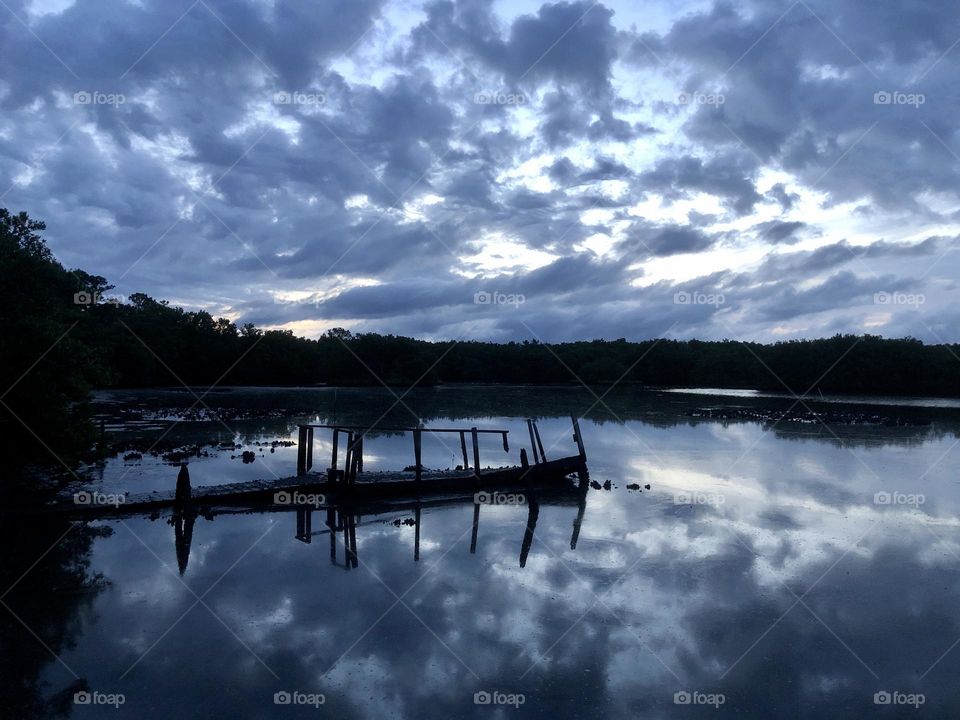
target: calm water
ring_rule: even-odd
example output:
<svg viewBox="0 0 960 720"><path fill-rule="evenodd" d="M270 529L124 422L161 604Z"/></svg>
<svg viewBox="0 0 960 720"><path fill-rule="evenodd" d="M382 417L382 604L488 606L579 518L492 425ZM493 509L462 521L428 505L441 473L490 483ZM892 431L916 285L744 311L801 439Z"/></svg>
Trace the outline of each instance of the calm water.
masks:
<svg viewBox="0 0 960 720"><path fill-rule="evenodd" d="M236 444L242 447L189 460L194 485L293 474L296 448L263 449L253 464L229 457L277 439L295 439L295 424L307 420L392 424L473 425L511 429L509 454L494 439L483 444L483 464L513 464L525 440L524 416L537 416L548 458L574 454L568 414L580 414L592 480L611 489L590 489L579 506L575 498L482 509L472 553L473 503L421 508L419 558L415 560L415 508L397 507L356 518L357 567L351 567L338 532L332 556L325 511L313 513L311 542L298 541L296 512L257 512L198 517L192 529L171 526L168 515L83 524L37 523L6 542L21 573L48 548L54 547L3 600L30 629L6 617L3 670L18 708L32 702L34 715L123 718L184 717L489 718L525 717L642 718L955 717L960 715L960 574L960 412L945 407L924 418L932 423L915 427L770 425L695 420L685 414L698 406L736 402L768 407L769 399L709 398L623 390L597 400L583 389L469 388L413 391L399 402L388 390L227 390L204 397L207 406L227 409L223 423L189 413L187 422L170 423L196 400L187 392L113 393L99 397L109 438ZM117 457L88 470L90 486L110 493L171 489L178 468L148 454L138 461ZM365 446L367 468L396 468L413 462L410 438L383 434ZM459 446L426 438L424 464L442 469L459 463ZM78 677L90 691L124 696L120 707L73 704ZM285 692L323 705L275 705L277 692ZM893 702L918 705L875 704L877 692L889 692ZM321 458L330 448L325 438L316 445Z"/></svg>
<svg viewBox="0 0 960 720"><path fill-rule="evenodd" d="M947 397L870 396L844 395L827 395L817 395L817 399L825 402L846 404L857 403L865 403L875 405L887 405L917 407L944 408L960 408L960 399ZM669 388L663 392L724 397L761 398L781 398L788 397L783 393L767 392L751 389L709 388Z"/></svg>

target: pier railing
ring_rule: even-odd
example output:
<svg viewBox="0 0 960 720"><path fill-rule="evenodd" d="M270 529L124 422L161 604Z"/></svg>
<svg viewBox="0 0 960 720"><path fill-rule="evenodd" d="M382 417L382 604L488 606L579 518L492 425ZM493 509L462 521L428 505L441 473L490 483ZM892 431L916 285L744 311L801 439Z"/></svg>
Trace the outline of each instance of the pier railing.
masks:
<svg viewBox="0 0 960 720"><path fill-rule="evenodd" d="M462 470L472 469L465 436L470 433L472 450L472 467L474 475L479 479L481 474L480 461L479 434L501 435L504 452L509 452L508 430L472 427L467 428L428 427L421 425L410 427L374 427L349 425L309 423L299 425L297 475L301 476L310 472L313 466L314 434L317 429L332 431L331 463L327 470L328 478L335 483L342 475L338 467L339 457L340 435L344 436L346 449L342 474L343 482L353 484L358 473L363 472L363 453L364 437L370 434L391 432L408 433L413 436L415 479L419 482L422 476L422 437L424 433L435 434L458 434L463 458ZM528 417L526 421L534 464L547 463L547 458L536 422ZM581 461L587 459L577 417L571 415L575 441ZM522 448L520 452L520 465L525 468L528 463L526 450Z"/></svg>
<svg viewBox="0 0 960 720"><path fill-rule="evenodd" d="M412 434L414 447L414 465L417 482L422 478L422 434L459 434L464 470L470 469L466 438L468 432L471 436L474 474L480 476L479 434L497 434L501 436L504 451L509 453L508 430L480 428L432 428L423 426L409 427L374 427L322 424L300 424L299 429L297 475L304 475L312 469L313 461L314 429L332 429L332 443L331 462L327 472L331 478L336 478L338 473L338 455L340 435L344 435L346 442L346 453L343 476L346 483L354 482L358 473L363 471L363 447L364 437L369 434L385 432L399 432Z"/></svg>

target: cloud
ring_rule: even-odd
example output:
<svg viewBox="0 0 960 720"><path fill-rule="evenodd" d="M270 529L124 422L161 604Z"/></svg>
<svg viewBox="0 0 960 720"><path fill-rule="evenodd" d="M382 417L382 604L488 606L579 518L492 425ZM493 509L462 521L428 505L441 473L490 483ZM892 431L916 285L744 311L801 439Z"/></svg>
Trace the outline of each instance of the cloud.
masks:
<svg viewBox="0 0 960 720"><path fill-rule="evenodd" d="M875 331L957 339L949 298L960 269L953 249L959 232L955 181L960 139L950 121L960 101L952 85L960 58L950 51L960 8L919 0L893 10L853 2L658 4L642 17L629 2L548 2L517 9L486 0L413 3L335 0L309 11L288 2L177 7L157 0L111 7L79 0L62 10L41 14L20 1L0 16L0 191L2 204L44 219L51 246L65 264L107 276L126 294L138 291L260 323L340 321L355 328L428 336L469 334L500 339L527 338L529 325L553 340L595 336L640 338L669 330L678 336L774 338L787 334ZM531 298L513 314L471 304L480 279ZM927 296L920 309L876 308L871 292L899 287ZM672 293L696 287L728 296L724 307L675 307ZM478 251L511 258L473 278ZM79 91L124 101L74 102ZM310 297L298 306L275 298Z"/></svg>
<svg viewBox="0 0 960 720"><path fill-rule="evenodd" d="M651 170L641 175L639 181L648 192L655 192L667 198L678 198L694 191L709 193L721 198L737 215L749 214L761 198L755 187L752 177L756 171L756 165L742 155L724 155L705 161L696 157L667 158L662 160Z"/></svg>

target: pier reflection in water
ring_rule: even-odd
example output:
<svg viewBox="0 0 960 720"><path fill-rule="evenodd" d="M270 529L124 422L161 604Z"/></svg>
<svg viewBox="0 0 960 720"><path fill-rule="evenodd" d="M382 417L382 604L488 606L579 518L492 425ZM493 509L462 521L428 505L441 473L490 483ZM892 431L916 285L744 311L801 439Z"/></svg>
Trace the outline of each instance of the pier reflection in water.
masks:
<svg viewBox="0 0 960 720"><path fill-rule="evenodd" d="M358 529L368 525L380 525L401 514L412 513L413 517L407 524L412 524L414 529L413 561L420 561L421 526L425 512L436 509L473 505L470 547L470 555L477 552L481 513L483 506L514 506L519 511L526 510L526 520L519 550L519 567L524 568L534 540L541 504L577 508L571 523L570 548L575 550L585 513L588 483L585 474L576 486L562 487L547 491L531 490L526 493L477 493L471 498L465 497L426 501L421 500L377 505L331 504L324 507L299 507L275 506L245 509L244 513L279 512L295 517L294 539L311 545L315 538L328 537L330 563L348 570L358 567L360 562L357 541ZM173 525L177 563L181 577L186 572L198 514L190 507L174 510L169 522ZM221 514L238 514L238 508L226 510L204 510L204 516L208 521ZM321 520L321 524L314 530L314 516ZM405 523L398 518L394 522L399 525Z"/></svg>

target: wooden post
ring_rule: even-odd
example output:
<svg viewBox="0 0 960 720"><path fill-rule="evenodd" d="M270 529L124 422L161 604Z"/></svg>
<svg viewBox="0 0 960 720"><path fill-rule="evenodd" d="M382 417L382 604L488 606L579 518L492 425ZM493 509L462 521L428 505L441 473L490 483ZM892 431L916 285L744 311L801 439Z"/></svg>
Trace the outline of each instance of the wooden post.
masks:
<svg viewBox="0 0 960 720"><path fill-rule="evenodd" d="M309 508L299 508L297 511L297 530L296 539L308 544L312 543L312 510Z"/></svg>
<svg viewBox="0 0 960 720"><path fill-rule="evenodd" d="M347 431L347 437L344 473L344 484L347 485L351 482L351 474L353 458L352 459L353 451L354 437L352 431Z"/></svg>
<svg viewBox="0 0 960 720"><path fill-rule="evenodd" d="M196 513L188 512L184 514L178 513L174 515L175 548L180 576L184 575L187 568L192 540L192 533L196 518Z"/></svg>
<svg viewBox="0 0 960 720"><path fill-rule="evenodd" d="M503 448L504 452L509 452L509 448L508 437L507 431L503 431L502 436Z"/></svg>
<svg viewBox="0 0 960 720"><path fill-rule="evenodd" d="M415 562L419 561L420 541L421 508L418 503L415 509L415 539L414 558Z"/></svg>
<svg viewBox="0 0 960 720"><path fill-rule="evenodd" d="M307 441L306 464L306 470L308 471L312 469L313 461L314 430L315 429L311 427L307 427Z"/></svg>
<svg viewBox="0 0 960 720"><path fill-rule="evenodd" d="M330 532L330 559L332 564L336 564L336 511L332 506L327 509L327 518L326 523Z"/></svg>
<svg viewBox="0 0 960 720"><path fill-rule="evenodd" d="M541 461L545 463L547 460L540 437L538 427L534 421L533 426L534 432L541 459Z"/></svg>
<svg viewBox="0 0 960 720"><path fill-rule="evenodd" d="M463 458L463 469L465 470L469 469L469 465L465 435L465 431L460 431L459 435L460 435L461 446Z"/></svg>
<svg viewBox="0 0 960 720"><path fill-rule="evenodd" d="M363 436L359 437L354 437L353 441L351 445L350 458L351 459L349 472L351 485L355 483L359 465L360 444Z"/></svg>
<svg viewBox="0 0 960 720"><path fill-rule="evenodd" d="M347 521L342 509L337 511L337 530L342 531L342 540L344 548L344 566L345 570L351 570L350 553L349 534ZM345 468L345 480L348 476L348 468Z"/></svg>
<svg viewBox="0 0 960 720"><path fill-rule="evenodd" d="M533 428L533 424L532 420L528 418L527 421L528 429L532 452L535 464L539 464L540 461L536 444Z"/></svg>
<svg viewBox="0 0 960 720"><path fill-rule="evenodd" d="M335 470L337 469L338 457L338 446L339 434L340 432L337 428L333 430L332 447L331 468Z"/></svg>
<svg viewBox="0 0 960 720"><path fill-rule="evenodd" d="M299 426L298 447L297 472L298 477L306 473L306 428L303 426Z"/></svg>
<svg viewBox="0 0 960 720"><path fill-rule="evenodd" d="M585 449L577 417L571 414L571 418L574 430L574 439L577 445L580 457L582 461L586 462L586 456Z"/></svg>
<svg viewBox="0 0 960 720"><path fill-rule="evenodd" d="M472 427L471 430L473 450L475 476L479 479L480 477L480 459L479 452L478 433L476 427Z"/></svg>
<svg viewBox="0 0 960 720"><path fill-rule="evenodd" d="M190 502L192 493L188 467L186 463L181 463L176 483L174 507L176 512L181 513L186 510Z"/></svg>
<svg viewBox="0 0 960 720"><path fill-rule="evenodd" d="M480 504L475 501L474 504L474 508L472 530L470 550L470 554L475 554L477 543L479 518L480 514Z"/></svg>
<svg viewBox="0 0 960 720"><path fill-rule="evenodd" d="M587 487L584 483L581 487L578 504L578 513L573 523L573 527L570 544L571 549L575 551L577 544L583 520L586 506L586 493Z"/></svg>
<svg viewBox="0 0 960 720"><path fill-rule="evenodd" d="M520 453L520 459L521 467L525 469L529 467L528 455L525 448L521 448Z"/></svg>
<svg viewBox="0 0 960 720"><path fill-rule="evenodd" d="M421 469L422 444L421 430L417 428L413 430L414 449L415 469L415 477L418 484L421 482L422 468Z"/></svg>
<svg viewBox="0 0 960 720"><path fill-rule="evenodd" d="M521 551L519 560L521 568L525 567L528 555L531 548L539 513L539 503L534 496L528 497L528 516L527 523L521 547Z"/></svg>
<svg viewBox="0 0 960 720"><path fill-rule="evenodd" d="M359 438L358 444L357 455L357 472L363 472L363 444L364 436L362 433Z"/></svg>
<svg viewBox="0 0 960 720"><path fill-rule="evenodd" d="M351 548L350 556L352 565L354 568L358 567L358 557L356 539L356 518L352 515L348 516L349 534L349 540Z"/></svg>

